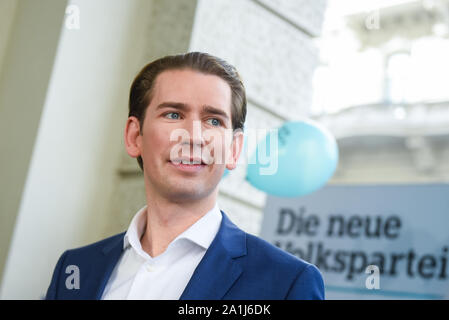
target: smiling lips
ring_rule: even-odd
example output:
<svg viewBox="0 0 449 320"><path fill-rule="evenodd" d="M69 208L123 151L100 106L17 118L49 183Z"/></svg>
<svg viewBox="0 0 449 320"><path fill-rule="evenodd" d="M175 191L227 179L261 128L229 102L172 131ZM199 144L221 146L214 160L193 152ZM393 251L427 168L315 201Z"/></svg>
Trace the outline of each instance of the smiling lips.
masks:
<svg viewBox="0 0 449 320"><path fill-rule="evenodd" d="M202 170L203 168L207 166L207 164L199 158L179 158L177 159L172 160L174 161L169 160L170 164L176 168L185 172L198 172Z"/></svg>

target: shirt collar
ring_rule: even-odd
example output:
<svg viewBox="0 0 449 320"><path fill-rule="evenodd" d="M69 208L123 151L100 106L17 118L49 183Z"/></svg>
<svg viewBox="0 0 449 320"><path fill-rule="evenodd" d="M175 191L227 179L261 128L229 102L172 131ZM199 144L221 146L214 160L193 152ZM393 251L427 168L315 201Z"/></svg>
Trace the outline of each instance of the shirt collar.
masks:
<svg viewBox="0 0 449 320"><path fill-rule="evenodd" d="M222 217L218 204L215 203L214 207L202 217L187 229L175 238L170 244L170 245L181 239L187 239L207 250L218 231L221 223ZM131 246L138 252L145 256L148 255L143 251L140 240L145 230L147 217L146 213L147 205L145 205L135 214L125 235L123 247L125 249Z"/></svg>

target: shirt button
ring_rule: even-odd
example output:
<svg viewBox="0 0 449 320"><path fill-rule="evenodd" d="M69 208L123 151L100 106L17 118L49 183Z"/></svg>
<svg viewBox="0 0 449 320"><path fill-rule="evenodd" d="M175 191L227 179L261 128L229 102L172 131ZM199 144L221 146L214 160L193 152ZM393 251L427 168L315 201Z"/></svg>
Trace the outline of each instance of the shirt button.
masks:
<svg viewBox="0 0 449 320"><path fill-rule="evenodd" d="M147 267L147 271L150 272L152 272L156 270L156 267L152 265L148 265Z"/></svg>

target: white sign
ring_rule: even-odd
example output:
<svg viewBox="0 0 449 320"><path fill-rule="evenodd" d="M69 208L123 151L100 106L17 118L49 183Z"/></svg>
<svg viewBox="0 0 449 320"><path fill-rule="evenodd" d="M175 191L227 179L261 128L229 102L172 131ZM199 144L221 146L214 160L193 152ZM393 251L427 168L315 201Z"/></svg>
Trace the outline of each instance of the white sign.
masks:
<svg viewBox="0 0 449 320"><path fill-rule="evenodd" d="M420 185L372 185L328 186L312 194L297 198L267 197L261 233L261 237L286 251L303 259L317 266L323 274L326 290L326 299L449 299L449 184L424 184Z"/></svg>

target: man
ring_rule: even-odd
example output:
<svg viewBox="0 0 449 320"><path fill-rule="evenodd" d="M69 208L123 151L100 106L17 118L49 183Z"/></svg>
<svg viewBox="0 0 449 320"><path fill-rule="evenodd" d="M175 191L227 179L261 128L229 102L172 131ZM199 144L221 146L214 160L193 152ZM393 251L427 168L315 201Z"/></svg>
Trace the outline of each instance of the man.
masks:
<svg viewBox="0 0 449 320"><path fill-rule="evenodd" d="M246 96L243 84L235 68L219 58L201 52L192 52L159 59L144 67L134 80L130 90L129 113L124 135L127 154L137 159L144 176L147 204L135 214L127 231L84 247L65 251L58 261L46 297L48 299L324 299L324 286L322 276L316 267L255 236L246 233L238 228L217 205L218 185L225 169L234 170L242 149L243 136L242 131L246 115Z"/></svg>

